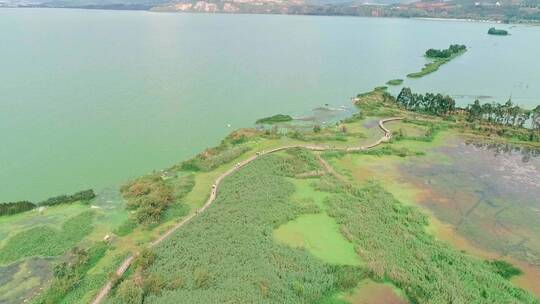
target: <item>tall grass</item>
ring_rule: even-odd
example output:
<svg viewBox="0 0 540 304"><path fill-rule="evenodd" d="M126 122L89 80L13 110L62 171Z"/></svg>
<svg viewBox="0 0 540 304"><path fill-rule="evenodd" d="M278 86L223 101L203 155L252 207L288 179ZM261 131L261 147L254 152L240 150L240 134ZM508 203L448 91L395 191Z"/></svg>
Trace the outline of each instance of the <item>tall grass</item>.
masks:
<svg viewBox="0 0 540 304"><path fill-rule="evenodd" d="M348 237L357 245L359 254L366 262L373 279L381 281L389 281L401 288L414 303L540 303L532 295L514 286L500 274L500 267L496 269L483 261L458 251L446 243L437 240L425 231L428 219L415 208L403 205L376 183L369 183L362 188L329 196L329 212L347 233ZM508 267L503 268L505 274Z"/></svg>
<svg viewBox="0 0 540 304"><path fill-rule="evenodd" d="M337 289L357 283L365 274L361 270L327 265L306 252L275 243L272 235L273 229L297 217L303 212L302 207L289 201L295 187L283 176L316 166L312 153L301 150L293 150L280 156L270 155L262 157L225 179L219 191L218 199L210 209L196 217L193 221L155 249L156 259L143 277L154 276L154 282L162 282L157 289L145 289L143 284L138 285L135 278L119 290L113 302L125 302L125 296L132 296L135 302L141 302L141 292L146 303L315 303Z"/></svg>

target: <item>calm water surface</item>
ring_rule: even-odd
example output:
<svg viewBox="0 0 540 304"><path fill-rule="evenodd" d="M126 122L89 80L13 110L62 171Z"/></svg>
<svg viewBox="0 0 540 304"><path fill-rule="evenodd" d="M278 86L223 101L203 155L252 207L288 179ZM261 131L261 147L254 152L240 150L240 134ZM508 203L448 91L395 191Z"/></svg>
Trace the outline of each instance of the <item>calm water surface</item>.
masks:
<svg viewBox="0 0 540 304"><path fill-rule="evenodd" d="M293 16L174 14L127 11L95 11L51 9L5 9L0 12L0 201L27 199L35 200L92 187L97 189L116 184L154 169L168 166L213 145L234 128L249 126L258 118L281 112L300 116L324 104L334 106L349 105L349 97L420 69L426 60L420 55L429 47L443 48L452 43L463 43L470 47L469 52L441 68L439 72L418 80L407 80L404 84L420 91L438 91L461 96L463 101L479 95L505 100L510 96L522 105L536 105L540 96L540 61L535 60L540 52L540 28L520 26L511 29L512 37L496 37L485 35L490 24L444 21Z"/></svg>

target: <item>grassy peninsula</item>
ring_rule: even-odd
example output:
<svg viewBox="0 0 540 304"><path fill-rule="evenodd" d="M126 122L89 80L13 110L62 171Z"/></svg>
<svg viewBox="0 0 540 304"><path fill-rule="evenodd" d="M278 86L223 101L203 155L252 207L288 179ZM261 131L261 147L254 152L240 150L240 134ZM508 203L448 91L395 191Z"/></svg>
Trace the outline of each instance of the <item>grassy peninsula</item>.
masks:
<svg viewBox="0 0 540 304"><path fill-rule="evenodd" d="M464 45L453 44L455 45L451 45L446 49L441 50L435 49L430 49L425 52L425 57L431 61L424 66L420 72L411 73L406 76L412 78L418 78L434 72L438 70L440 66L444 64L449 62L458 56L466 52L468 48Z"/></svg>
<svg viewBox="0 0 540 304"><path fill-rule="evenodd" d="M522 268L520 254L503 259L483 255L453 243L433 227L439 219L416 202L411 184L404 187L397 165L412 162L448 162L447 158L432 155L449 139L465 137L540 148L540 108L525 110L510 104L491 104L491 108L475 103L459 109L451 97L440 94L417 94L405 87L396 98L382 87L360 95L354 100L360 111L348 119L316 128L290 128L285 134L273 128L236 130L225 138L220 145L164 170L152 172L128 182L115 193L100 193L84 202L53 204L41 213L31 210L0 217L0 235L6 240L0 243L0 273L11 282L10 289L0 290L8 300L25 298L37 303L90 303L108 281L112 289L106 295L106 303L216 303L221 302L250 303L354 303L355 298L379 300L388 299L396 303L474 302L479 303L540 303L536 297L513 280L523 276L534 278L534 270ZM126 273L112 274L127 260ZM531 118L533 128L525 128L522 120ZM287 115L277 115L278 122ZM29 276L34 280L21 280Z"/></svg>

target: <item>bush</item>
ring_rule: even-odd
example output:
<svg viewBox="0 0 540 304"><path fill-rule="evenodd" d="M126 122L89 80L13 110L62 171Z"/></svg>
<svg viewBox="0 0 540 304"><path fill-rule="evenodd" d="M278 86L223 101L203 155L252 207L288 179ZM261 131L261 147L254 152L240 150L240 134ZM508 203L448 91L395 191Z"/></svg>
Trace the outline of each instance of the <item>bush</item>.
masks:
<svg viewBox="0 0 540 304"><path fill-rule="evenodd" d="M134 218L137 223L145 225L155 224L159 222L163 212L174 199L174 194L172 186L157 175L149 175L129 182L121 187L121 191L123 195L128 201L127 208L134 211Z"/></svg>
<svg viewBox="0 0 540 304"><path fill-rule="evenodd" d="M518 276L518 275L522 274L522 271L511 264L505 261L501 260L496 260L492 261L488 261L487 263L493 268L494 272L500 275L505 279L509 279L514 276Z"/></svg>
<svg viewBox="0 0 540 304"><path fill-rule="evenodd" d="M137 222L133 219L127 219L118 227L114 230L114 233L119 236L123 236L127 235L133 231L137 226Z"/></svg>
<svg viewBox="0 0 540 304"><path fill-rule="evenodd" d="M144 296L144 292L142 288L138 286L131 280L126 280L121 283L118 288L117 293L118 297L122 300L122 303L127 304L139 304L143 303Z"/></svg>

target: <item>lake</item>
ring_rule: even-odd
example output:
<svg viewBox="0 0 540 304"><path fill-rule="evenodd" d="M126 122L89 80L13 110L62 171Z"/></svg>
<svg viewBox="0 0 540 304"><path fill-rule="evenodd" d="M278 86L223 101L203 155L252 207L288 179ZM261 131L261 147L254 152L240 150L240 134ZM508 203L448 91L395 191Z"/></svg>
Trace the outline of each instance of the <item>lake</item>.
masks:
<svg viewBox="0 0 540 304"><path fill-rule="evenodd" d="M35 200L88 188L101 189L153 170L167 167L219 142L224 136L235 128L252 126L255 119L279 113L301 116L326 104L333 107L350 106L349 97L420 69L426 61L422 56L427 48L444 48L453 43L467 44L469 51L427 77L405 81L405 85L422 92L428 91L452 94L461 102L470 102L476 96L488 96L502 102L510 97L519 104L530 107L537 104L540 96L540 61L535 60L540 50L540 27L499 25L512 33L506 38L486 35L491 24L467 22L346 17L192 14L60 9L0 9L0 140L0 201Z"/></svg>

